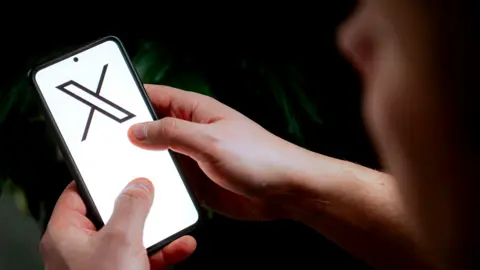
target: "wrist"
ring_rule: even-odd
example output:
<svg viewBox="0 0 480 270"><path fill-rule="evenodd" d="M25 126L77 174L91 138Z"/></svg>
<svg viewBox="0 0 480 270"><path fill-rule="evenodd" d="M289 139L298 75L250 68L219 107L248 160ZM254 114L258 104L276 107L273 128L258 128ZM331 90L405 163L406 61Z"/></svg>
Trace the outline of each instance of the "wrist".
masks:
<svg viewBox="0 0 480 270"><path fill-rule="evenodd" d="M283 219L288 219L302 222L310 216L323 209L323 205L328 203L329 194L336 192L337 186L342 183L338 178L342 175L346 165L341 161L318 154L292 144L290 148L284 155L288 158L287 163L281 166L281 170L276 177L278 179L279 187L275 189L275 194L272 194L268 200L274 202L274 206L277 217Z"/></svg>
<svg viewBox="0 0 480 270"><path fill-rule="evenodd" d="M369 190L376 178L382 183L386 175L382 173L361 166L353 163L332 158L295 146L294 152L291 152L288 156L293 157L288 165L284 166L282 173L282 189L274 199L279 210L278 214L280 218L289 219L309 224L313 220L318 221L320 217L331 217L336 215L340 212L349 216L346 212L354 211L355 207L355 201L362 202L365 192L370 194Z"/></svg>
<svg viewBox="0 0 480 270"><path fill-rule="evenodd" d="M276 198L279 218L293 220L304 224L316 230L349 251L368 261L377 262L379 256L386 261L396 261L413 264L418 262L408 262L402 255L414 250L420 238L414 224L404 206L396 182L389 175L348 162L331 158L304 150L301 150L294 155L290 155L292 162L283 172L285 185L284 192Z"/></svg>

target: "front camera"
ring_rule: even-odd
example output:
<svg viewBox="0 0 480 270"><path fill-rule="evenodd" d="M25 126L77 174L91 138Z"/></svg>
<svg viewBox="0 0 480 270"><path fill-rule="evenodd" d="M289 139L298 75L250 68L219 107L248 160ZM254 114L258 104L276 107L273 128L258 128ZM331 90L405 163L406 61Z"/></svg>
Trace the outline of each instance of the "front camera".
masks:
<svg viewBox="0 0 480 270"><path fill-rule="evenodd" d="M78 58L76 57L73 58L74 62L78 62Z"/></svg>

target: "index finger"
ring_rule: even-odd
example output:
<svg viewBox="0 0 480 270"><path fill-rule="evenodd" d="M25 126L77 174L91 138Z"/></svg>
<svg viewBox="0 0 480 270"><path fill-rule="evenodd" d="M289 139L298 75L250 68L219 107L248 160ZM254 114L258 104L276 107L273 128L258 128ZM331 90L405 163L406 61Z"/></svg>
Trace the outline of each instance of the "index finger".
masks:
<svg viewBox="0 0 480 270"><path fill-rule="evenodd" d="M184 236L174 241L161 250L156 253L149 258L151 266L151 269L166 269L169 265L173 265L181 262L188 258L195 250L197 245L196 241L193 237L189 236Z"/></svg>
<svg viewBox="0 0 480 270"><path fill-rule="evenodd" d="M217 121L226 116L231 115L234 110L208 96L193 92L191 92L161 85L152 85L146 84L145 88L150 99L153 105L158 112L162 114L161 117L174 117L189 121L200 123L211 123Z"/></svg>
<svg viewBox="0 0 480 270"><path fill-rule="evenodd" d="M76 184L72 181L65 189L57 201L49 222L49 227L51 226L57 229L62 228L68 228L72 225L79 228L86 229L90 231L94 231L95 227L91 221L86 217L87 211L86 205L84 203L77 190Z"/></svg>
<svg viewBox="0 0 480 270"><path fill-rule="evenodd" d="M65 189L62 193L58 200L56 204L55 209L61 208L63 209L67 208L68 210L77 212L80 214L85 216L87 212L86 206L78 193L76 185L74 181L72 181Z"/></svg>

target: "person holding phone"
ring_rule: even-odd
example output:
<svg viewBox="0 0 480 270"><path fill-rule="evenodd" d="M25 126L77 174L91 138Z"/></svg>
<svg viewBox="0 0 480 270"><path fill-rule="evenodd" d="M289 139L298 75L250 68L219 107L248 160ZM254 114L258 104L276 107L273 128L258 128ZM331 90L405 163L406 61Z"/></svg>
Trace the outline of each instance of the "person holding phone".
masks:
<svg viewBox="0 0 480 270"><path fill-rule="evenodd" d="M190 157L184 161L202 170L187 170L187 178L203 205L230 217L247 220L270 220L285 218L301 222L315 229L376 268L393 269L470 269L474 267L475 245L478 240L473 216L475 203L474 184L478 176L476 162L479 152L472 134L475 94L469 91L474 78L468 68L477 55L468 47L470 43L465 6L466 1L439 1L432 10L424 1L372 1L361 1L356 11L339 33L339 46L360 72L364 82L364 114L368 129L387 171L380 172L311 152L275 136L240 113L209 97L165 86L147 85L146 90L156 110L166 117L154 122L138 124L129 129L129 137L133 144L153 151L167 148ZM148 260L141 243L141 228L147 212L152 190L146 181L120 196L112 220L101 231L95 232L85 215L84 207L73 186L69 186L59 200L42 242L42 254L48 269L138 269L160 268L181 261L195 250L195 240L187 236L174 242Z"/></svg>

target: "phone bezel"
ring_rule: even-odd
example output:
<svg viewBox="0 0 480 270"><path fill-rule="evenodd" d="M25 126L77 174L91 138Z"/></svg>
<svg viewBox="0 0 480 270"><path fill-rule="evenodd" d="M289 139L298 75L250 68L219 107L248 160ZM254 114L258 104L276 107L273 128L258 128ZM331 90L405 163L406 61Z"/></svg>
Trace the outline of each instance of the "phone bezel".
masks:
<svg viewBox="0 0 480 270"><path fill-rule="evenodd" d="M112 41L116 43L120 50L125 61L136 84L153 119L157 120L159 119L148 96L138 73L134 67L128 54L120 39L115 36L109 35L89 43L77 49L50 60L44 62L31 69L28 73L28 79L35 89L40 99L43 112L47 117L49 122L53 127L56 140L63 155L70 172L73 176L79 192L87 208L88 216L99 231L105 225L88 190L84 181L67 146L50 110L36 81L35 76L37 72L43 69L108 41ZM147 252L149 256L153 254L164 247L169 243L182 236L190 233L198 228L201 224L203 220L202 211L195 195L190 186L186 180L176 153L168 149L168 151L177 169L191 199L196 209L198 216L197 222L190 226L147 248Z"/></svg>

